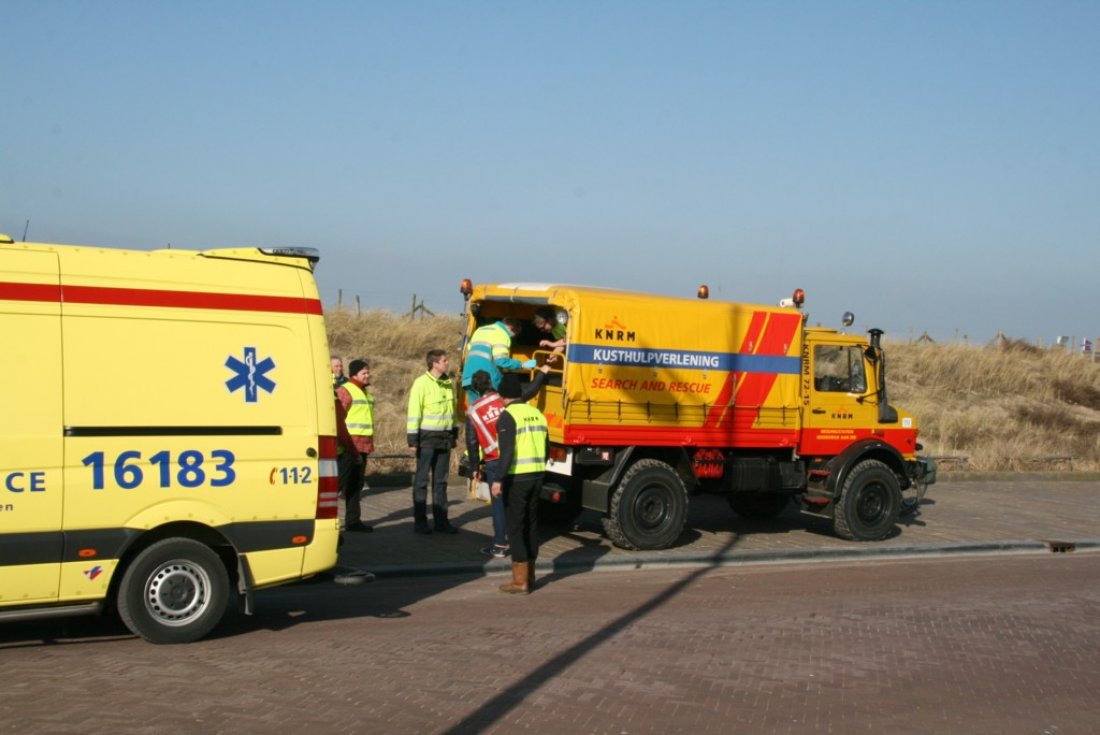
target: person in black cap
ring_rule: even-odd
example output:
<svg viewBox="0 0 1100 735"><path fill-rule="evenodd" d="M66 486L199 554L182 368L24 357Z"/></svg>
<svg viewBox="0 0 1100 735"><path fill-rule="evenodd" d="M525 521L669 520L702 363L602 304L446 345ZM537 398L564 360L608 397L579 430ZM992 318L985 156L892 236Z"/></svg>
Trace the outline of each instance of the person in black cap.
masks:
<svg viewBox="0 0 1100 735"><path fill-rule="evenodd" d="M350 378L335 389L336 396L346 412L346 427L357 449L360 460L356 464L356 471L347 470L347 478L342 482L341 487L345 495L345 530L352 532L372 532L374 528L362 521L361 502L366 476L367 457L374 451L374 399L368 387L370 383L370 366L367 359L353 359L349 365Z"/></svg>
<svg viewBox="0 0 1100 735"><path fill-rule="evenodd" d="M535 586L534 569L538 554L537 511L548 452L548 427L546 419L538 409L521 401L522 390L518 377L513 374L504 374L498 392L506 406L497 423L500 460L503 476L492 483L491 492L494 497L503 497L504 501L512 559L512 581L499 587L502 592L526 594Z"/></svg>
<svg viewBox="0 0 1100 735"><path fill-rule="evenodd" d="M466 442L466 452L474 469L470 475L475 486L482 478L491 485L494 480L499 478L501 471L497 431L497 423L505 408L502 398L491 384L491 378L488 372L480 370L473 375L471 386L481 397L467 407L465 432ZM494 536L492 545L482 549L482 553L498 559L508 556L510 550L507 542L507 521L502 497L492 497L491 504ZM521 388L520 401L525 402L537 395L547 378L550 365L544 365L535 371L533 380Z"/></svg>

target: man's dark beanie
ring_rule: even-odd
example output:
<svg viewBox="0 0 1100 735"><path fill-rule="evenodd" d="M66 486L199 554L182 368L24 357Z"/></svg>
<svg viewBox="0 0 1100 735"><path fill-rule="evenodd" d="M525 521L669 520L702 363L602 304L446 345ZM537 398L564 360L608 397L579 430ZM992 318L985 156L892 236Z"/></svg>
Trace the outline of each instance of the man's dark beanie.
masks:
<svg viewBox="0 0 1100 735"><path fill-rule="evenodd" d="M348 366L348 374L351 376L356 376L363 368L369 368L369 364L367 360L357 359L351 361Z"/></svg>
<svg viewBox="0 0 1100 735"><path fill-rule="evenodd" d="M522 390L520 382L517 376L513 374L505 374L501 380L499 388L499 395L503 398L517 399L521 397Z"/></svg>

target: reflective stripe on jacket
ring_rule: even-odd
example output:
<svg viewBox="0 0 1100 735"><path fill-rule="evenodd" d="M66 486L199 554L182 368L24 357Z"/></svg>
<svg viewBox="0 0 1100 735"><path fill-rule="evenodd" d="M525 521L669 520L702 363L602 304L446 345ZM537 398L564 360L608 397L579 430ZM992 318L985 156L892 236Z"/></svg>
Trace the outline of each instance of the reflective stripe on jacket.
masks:
<svg viewBox="0 0 1100 735"><path fill-rule="evenodd" d="M361 388L352 381L348 381L341 387L351 395L352 401L347 413L347 428L350 434L362 436L373 436L374 432L373 420L374 408L374 399L372 395Z"/></svg>
<svg viewBox="0 0 1100 735"><path fill-rule="evenodd" d="M544 472L546 466L547 452L548 426L546 419L538 409L526 403L513 402L504 409L512 417L516 424L515 447L508 473L514 475Z"/></svg>

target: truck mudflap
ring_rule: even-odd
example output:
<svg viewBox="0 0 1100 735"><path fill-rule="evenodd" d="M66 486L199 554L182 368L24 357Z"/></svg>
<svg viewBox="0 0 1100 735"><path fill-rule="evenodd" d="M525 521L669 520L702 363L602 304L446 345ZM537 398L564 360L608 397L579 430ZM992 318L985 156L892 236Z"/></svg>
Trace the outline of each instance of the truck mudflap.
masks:
<svg viewBox="0 0 1100 735"><path fill-rule="evenodd" d="M919 514L919 507L925 496L928 486L936 483L937 467L935 461L930 457L917 457L914 461L906 461L906 470L911 483L907 489L911 494L907 492L903 496L901 515L906 516Z"/></svg>

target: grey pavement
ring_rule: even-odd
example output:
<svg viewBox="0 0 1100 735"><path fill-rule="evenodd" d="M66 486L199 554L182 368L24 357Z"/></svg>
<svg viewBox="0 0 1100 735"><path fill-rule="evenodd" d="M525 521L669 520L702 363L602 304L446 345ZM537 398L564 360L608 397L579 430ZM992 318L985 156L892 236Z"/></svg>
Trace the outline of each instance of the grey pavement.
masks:
<svg viewBox="0 0 1100 735"><path fill-rule="evenodd" d="M641 568L681 565L820 560L859 557L1081 549L1100 547L1100 475L1019 475L978 477L949 475L931 487L917 515L902 519L892 537L876 542L851 542L833 535L830 522L801 514L793 503L780 517L767 521L740 519L720 496L693 496L685 531L673 549L643 552L616 548L603 533L600 515L585 511L572 525L540 524L541 549L537 567L541 574L615 567ZM368 486L363 503L363 519L376 527L373 533L346 534L340 557L341 566L365 570L380 576L501 573L509 568L509 560L488 558L479 551L491 543L492 529L489 505L468 496L464 479L453 476L449 491L451 521L461 529L457 535L413 533L410 486Z"/></svg>
<svg viewBox="0 0 1100 735"><path fill-rule="evenodd" d="M1100 552L1054 553L1044 549L1097 545L1097 479L1061 482L1022 476L1014 481L945 482L935 487L920 515L882 543L856 544L833 537L827 524L790 513L772 523L747 523L732 514L720 498L698 498L680 545L667 551L641 553L615 549L598 532L598 519L584 517L576 529L546 529L542 581L535 595L501 595L492 575L506 566L477 553L489 540L489 509L456 487L451 516L463 529L456 536L413 534L407 486L373 490L364 501L365 518L378 526L375 533L349 535L343 560L386 574L373 585L341 587L321 579L260 592L254 616L230 614L209 638L187 646L151 646L129 634L116 616L20 622L0 627L0 659L8 676L0 690L0 733L263 733L281 731L463 734L562 733L645 735L652 733L932 733L1073 735L1096 732L1100 716L1100 629L1096 624ZM925 555L881 563L884 556ZM837 553L857 558L831 564Z"/></svg>

